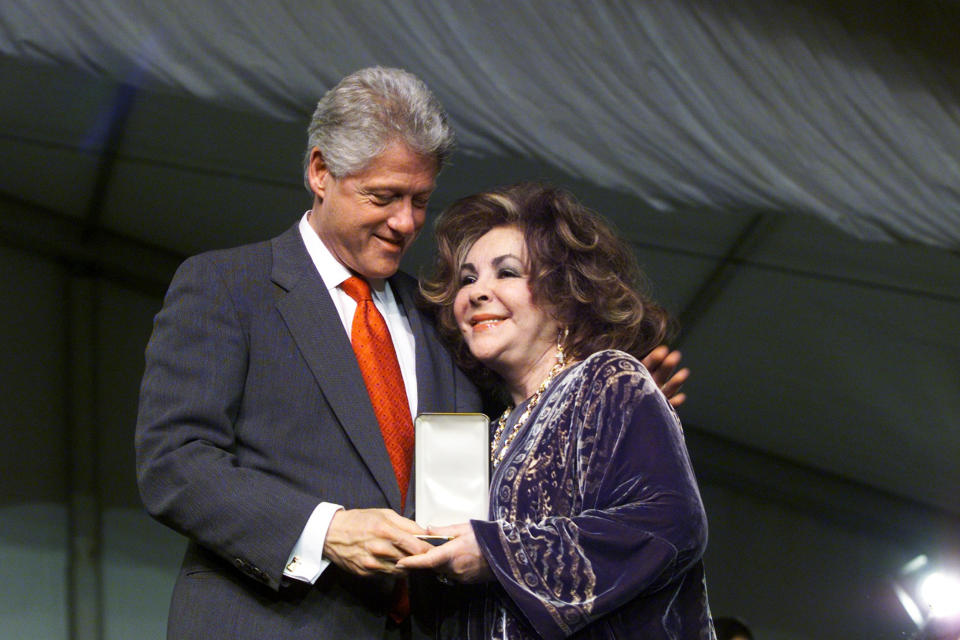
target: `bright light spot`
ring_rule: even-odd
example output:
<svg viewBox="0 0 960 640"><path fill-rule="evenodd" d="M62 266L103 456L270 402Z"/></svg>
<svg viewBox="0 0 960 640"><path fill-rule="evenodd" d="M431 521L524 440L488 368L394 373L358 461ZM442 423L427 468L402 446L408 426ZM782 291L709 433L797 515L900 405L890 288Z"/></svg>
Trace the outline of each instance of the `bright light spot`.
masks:
<svg viewBox="0 0 960 640"><path fill-rule="evenodd" d="M899 600L909 616L918 628L922 627L924 622L924 618L922 613L912 597L898 584L893 583L893 588Z"/></svg>
<svg viewBox="0 0 960 640"><path fill-rule="evenodd" d="M901 575L907 575L913 573L927 566L929 562L928 557L922 553L906 564L901 569Z"/></svg>
<svg viewBox="0 0 960 640"><path fill-rule="evenodd" d="M960 578L940 572L934 572L925 578L920 586L920 595L929 609L931 617L943 618L956 616L960 615Z"/></svg>

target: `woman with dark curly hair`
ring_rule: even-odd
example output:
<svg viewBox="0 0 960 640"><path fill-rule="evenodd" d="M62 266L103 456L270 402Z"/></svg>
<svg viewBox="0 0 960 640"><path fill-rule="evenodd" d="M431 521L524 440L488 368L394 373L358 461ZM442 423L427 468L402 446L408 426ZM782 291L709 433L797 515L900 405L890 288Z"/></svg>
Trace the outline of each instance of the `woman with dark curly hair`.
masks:
<svg viewBox="0 0 960 640"><path fill-rule="evenodd" d="M457 610L443 621L441 635L448 638L575 638L713 639L701 560L707 537L706 517L675 412L640 360L670 333L669 316L640 289L640 273L630 252L601 217L582 206L568 192L541 184L524 183L463 198L442 214L435 229L439 248L433 275L420 285L426 298L437 307L439 324L463 364L481 380L504 389L514 403L491 426L491 478L489 519L431 530L454 539L426 553L400 560L397 567L435 570L442 581L477 585L447 590Z"/></svg>

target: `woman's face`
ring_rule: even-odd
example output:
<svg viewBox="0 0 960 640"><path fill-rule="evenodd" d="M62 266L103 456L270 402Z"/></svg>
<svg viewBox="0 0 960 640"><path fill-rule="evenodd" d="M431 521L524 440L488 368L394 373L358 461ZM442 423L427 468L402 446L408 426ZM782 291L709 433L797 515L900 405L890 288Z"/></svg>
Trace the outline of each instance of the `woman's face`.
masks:
<svg viewBox="0 0 960 640"><path fill-rule="evenodd" d="M459 328L471 352L477 359L509 381L531 377L539 384L554 362L559 324L533 303L529 284L525 245L522 233L513 226L501 226L492 229L478 239L469 250L459 273L459 289L454 301L454 314Z"/></svg>

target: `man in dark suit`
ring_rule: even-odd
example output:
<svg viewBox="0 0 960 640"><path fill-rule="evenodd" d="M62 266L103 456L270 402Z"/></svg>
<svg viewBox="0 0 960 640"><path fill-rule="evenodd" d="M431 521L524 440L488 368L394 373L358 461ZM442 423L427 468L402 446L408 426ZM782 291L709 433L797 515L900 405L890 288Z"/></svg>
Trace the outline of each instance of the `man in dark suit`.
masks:
<svg viewBox="0 0 960 640"><path fill-rule="evenodd" d="M424 591L437 587L436 579L404 580L394 564L400 557L430 548L414 535L425 532L414 523L411 489L384 443L394 437L377 417L375 400L350 342L360 304L346 290L347 279L359 277L370 289L372 301L387 327L402 378L404 413L479 411L480 398L438 341L432 323L415 308L416 281L397 271L402 256L422 226L437 174L453 145L443 108L420 80L403 70L371 68L350 75L321 99L310 126L304 179L313 196L313 206L289 231L267 242L195 256L184 263L174 277L147 348L136 436L138 482L148 512L190 540L174 591L168 625L168 638L293 639L415 637L431 632L430 597ZM402 437L408 465L413 436L408 422Z"/></svg>

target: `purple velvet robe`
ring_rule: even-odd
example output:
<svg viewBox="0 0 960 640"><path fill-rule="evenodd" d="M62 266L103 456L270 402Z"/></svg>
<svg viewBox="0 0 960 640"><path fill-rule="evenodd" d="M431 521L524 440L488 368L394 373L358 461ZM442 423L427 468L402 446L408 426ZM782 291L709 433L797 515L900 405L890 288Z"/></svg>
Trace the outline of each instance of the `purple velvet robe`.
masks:
<svg viewBox="0 0 960 640"><path fill-rule="evenodd" d="M708 538L706 517L677 416L640 361L620 351L602 351L567 370L550 385L491 477L489 521L472 521L479 545L497 581L451 597L458 611L443 622L441 637L470 639L603 638L658 640L711 640L713 636L701 558ZM524 408L516 408L507 423L507 434Z"/></svg>

